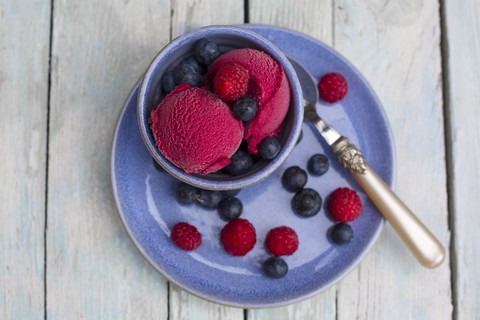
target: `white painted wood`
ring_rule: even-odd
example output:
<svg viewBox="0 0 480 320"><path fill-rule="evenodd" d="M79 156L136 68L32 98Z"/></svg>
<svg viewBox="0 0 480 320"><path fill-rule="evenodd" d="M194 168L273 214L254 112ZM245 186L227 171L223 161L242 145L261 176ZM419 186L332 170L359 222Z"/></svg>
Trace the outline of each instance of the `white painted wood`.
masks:
<svg viewBox="0 0 480 320"><path fill-rule="evenodd" d="M54 1L54 18L50 126L47 249L47 317L54 319L166 319L168 315L168 293L166 280L146 262L130 240L123 227L114 202L110 182L110 158L114 129L125 99L153 57L169 40L170 0L149 1Z"/></svg>
<svg viewBox="0 0 480 320"><path fill-rule="evenodd" d="M480 216L478 212L480 205L480 108L480 96L479 92L480 82L480 1L445 1L448 59L448 82L450 121L452 130L450 140L452 144L453 168L452 186L454 230L455 240L454 244L456 268L454 275L455 281L455 291L457 295L456 316L457 320L478 319L480 312L480 306L478 302L480 295L480 249L477 235L480 228Z"/></svg>
<svg viewBox="0 0 480 320"><path fill-rule="evenodd" d="M211 25L231 25L242 24L244 21L244 0L211 0L207 1L197 0L186 0L184 1L173 1L172 20L172 36L174 37L197 29L204 26Z"/></svg>
<svg viewBox="0 0 480 320"><path fill-rule="evenodd" d="M335 1L335 48L348 58L362 73L371 84L382 102L391 124L396 147L397 177L396 189L399 195L447 248L448 254L449 240L447 202L441 67L439 6L437 1L426 1L407 0L403 1ZM374 249L367 257L338 287L338 319L451 319L452 314L449 257L439 268L432 270L421 267L400 240L391 227L387 224Z"/></svg>
<svg viewBox="0 0 480 320"><path fill-rule="evenodd" d="M239 24L243 23L244 15L244 2L240 0L212 0L208 1L194 0L189 0L185 1L174 1L172 11L172 37L176 37L187 32L193 31L203 26L212 25L226 25ZM233 308L206 301L186 292L175 285L170 283L170 320L180 319L231 320L235 320L243 319L243 310L238 308Z"/></svg>
<svg viewBox="0 0 480 320"><path fill-rule="evenodd" d="M109 163L111 143L118 114L129 91L158 50L173 36L210 24L237 24L243 22L244 1L159 0L127 1L54 1L54 20L50 123L48 199L45 199L49 33L51 1L0 1L0 133L0 176L2 180L0 208L0 319L44 319L44 231L47 235L47 318L64 319L243 319L243 311L204 301L170 284L170 293L165 279L150 267L131 242L121 225L111 193ZM303 32L334 46L356 66L373 86L383 104L392 126L397 154L397 192L448 249L449 244L444 141L439 12L438 0L372 1L299 1L249 0L250 22L283 26ZM247 319L452 319L452 298L457 302L455 319L478 319L480 242L475 236L480 223L477 212L480 174L479 88L480 84L480 5L478 0L467 1L445 1L448 63L448 102L452 132L446 140L452 143L453 165L452 184L454 243L454 299L451 292L449 257L439 269L427 270L420 267L388 225L373 249L356 269L335 287L311 299L285 307L247 311ZM46 200L48 204L48 226L44 226Z"/></svg>
<svg viewBox="0 0 480 320"><path fill-rule="evenodd" d="M257 23L266 24L283 27L298 31L309 35L331 46L333 45L332 30L332 5L331 1L305 0L296 1L282 0L249 0L249 11L250 23Z"/></svg>
<svg viewBox="0 0 480 320"><path fill-rule="evenodd" d="M28 1L1 1L0 6L0 134L0 192L1 196L0 207L0 319L44 319L44 235L45 207L47 108L49 39L50 25L50 1L37 1L33 4Z"/></svg>
<svg viewBox="0 0 480 320"><path fill-rule="evenodd" d="M250 22L280 26L302 32L328 44L332 46L332 5L330 1L318 1L310 0L294 1L284 0L280 1L272 0L267 1L261 0L252 0L249 5L250 17ZM336 319L335 297L337 288L333 287L328 290L304 301L286 306L277 308L253 310L249 310L248 315L248 319L260 320L275 319Z"/></svg>

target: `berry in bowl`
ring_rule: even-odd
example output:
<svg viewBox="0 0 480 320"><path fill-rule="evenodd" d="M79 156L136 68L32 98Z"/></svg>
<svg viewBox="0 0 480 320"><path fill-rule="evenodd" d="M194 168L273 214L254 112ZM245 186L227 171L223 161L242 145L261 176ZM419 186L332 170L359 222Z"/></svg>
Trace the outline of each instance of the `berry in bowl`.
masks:
<svg viewBox="0 0 480 320"><path fill-rule="evenodd" d="M295 72L285 56L276 46L258 34L242 28L229 26L210 26L176 38L157 55L146 71L139 92L137 110L139 125L143 140L152 156L164 169L177 178L187 183L204 189L219 190L240 189L266 178L282 164L294 147L300 133L303 119L303 102L300 85Z"/></svg>

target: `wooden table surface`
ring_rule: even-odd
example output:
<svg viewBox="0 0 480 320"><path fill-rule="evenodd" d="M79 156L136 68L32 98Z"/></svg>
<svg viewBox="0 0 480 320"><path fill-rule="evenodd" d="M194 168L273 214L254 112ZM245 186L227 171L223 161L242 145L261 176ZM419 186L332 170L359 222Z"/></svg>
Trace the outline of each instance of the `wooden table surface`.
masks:
<svg viewBox="0 0 480 320"><path fill-rule="evenodd" d="M414 0L379 1L253 0L147 0L135 1L1 0L0 5L0 180L0 215L0 319L371 319L480 319L480 241L478 237L480 219L480 1ZM113 199L110 180L110 154L115 125L126 97L155 54L174 37L204 25L258 23L282 26L308 34L335 48L355 65L371 84L382 102L392 128L396 151L396 191L448 249L446 260L439 268L431 270L420 267L388 224L364 260L345 278L332 288L305 301L274 309L245 310L228 307L202 300L169 283L144 260L124 230Z"/></svg>

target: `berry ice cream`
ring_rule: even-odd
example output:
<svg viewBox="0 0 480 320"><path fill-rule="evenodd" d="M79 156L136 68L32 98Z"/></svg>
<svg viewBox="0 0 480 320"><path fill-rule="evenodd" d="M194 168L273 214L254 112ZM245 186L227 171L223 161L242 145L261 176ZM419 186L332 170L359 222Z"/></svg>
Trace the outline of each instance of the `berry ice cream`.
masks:
<svg viewBox="0 0 480 320"><path fill-rule="evenodd" d="M151 128L157 147L164 157L187 173L199 173L203 175L220 170L236 160L233 155L244 151L238 150L243 139L247 141L248 154L258 154L260 149L268 149L268 157L264 156L265 152L259 152L263 158L269 160L276 156L282 146L275 140L277 149L262 147L261 143L278 135L290 105L290 87L282 66L265 52L247 48L233 50L217 57L208 68L203 78L203 87L199 88L199 84L189 80L201 77L199 59L192 57L186 59L172 71L166 72L162 79L162 86L165 92L170 92L152 112L150 120Z"/></svg>
<svg viewBox="0 0 480 320"><path fill-rule="evenodd" d="M245 48L231 51L224 54L217 58L212 64L208 70L207 75L207 83L214 77L217 70L223 66L228 65L235 65L244 69L248 72L249 76L248 90L247 95L253 98L258 103L258 110L256 116L245 124L245 132L244 137L248 143L248 151L253 154L258 154L258 144L265 138L271 136L277 136L281 128L281 125L287 113L290 103L290 90L289 83L281 64L265 53L254 49Z"/></svg>
<svg viewBox="0 0 480 320"><path fill-rule="evenodd" d="M205 174L216 171L230 164L230 158L238 148L242 140L244 129L241 120L235 118L228 105L212 93L204 88L193 88L186 84L181 84L174 89L159 105L151 114L151 128L159 151L170 161L175 165L183 169L188 173L195 173Z"/></svg>

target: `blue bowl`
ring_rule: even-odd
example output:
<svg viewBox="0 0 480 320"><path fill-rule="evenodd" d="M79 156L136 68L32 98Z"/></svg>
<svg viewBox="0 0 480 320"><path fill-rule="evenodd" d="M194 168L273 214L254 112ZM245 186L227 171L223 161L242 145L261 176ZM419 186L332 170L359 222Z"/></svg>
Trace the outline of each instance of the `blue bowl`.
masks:
<svg viewBox="0 0 480 320"><path fill-rule="evenodd" d="M281 166L293 149L301 131L303 119L303 100L301 88L297 75L285 55L271 42L255 32L234 26L209 26L181 36L175 39L160 51L151 63L144 76L138 94L137 112L140 131L143 139L151 155L165 170L177 178L187 183L204 189L217 190L223 190L240 189L260 181L267 177ZM183 58L192 53L195 43L202 38L206 38L217 43L222 53L239 48L250 48L262 51L270 55L282 65L290 85L291 97L291 104L284 123L283 129L279 136L282 149L276 158L272 160L263 160L257 161L248 173L238 176L233 176L219 172L211 173L206 175L194 174L188 174L182 169L175 166L161 154L156 146L148 121L151 109L159 104L163 95L161 84L161 79L164 73L172 67L178 65Z"/></svg>

